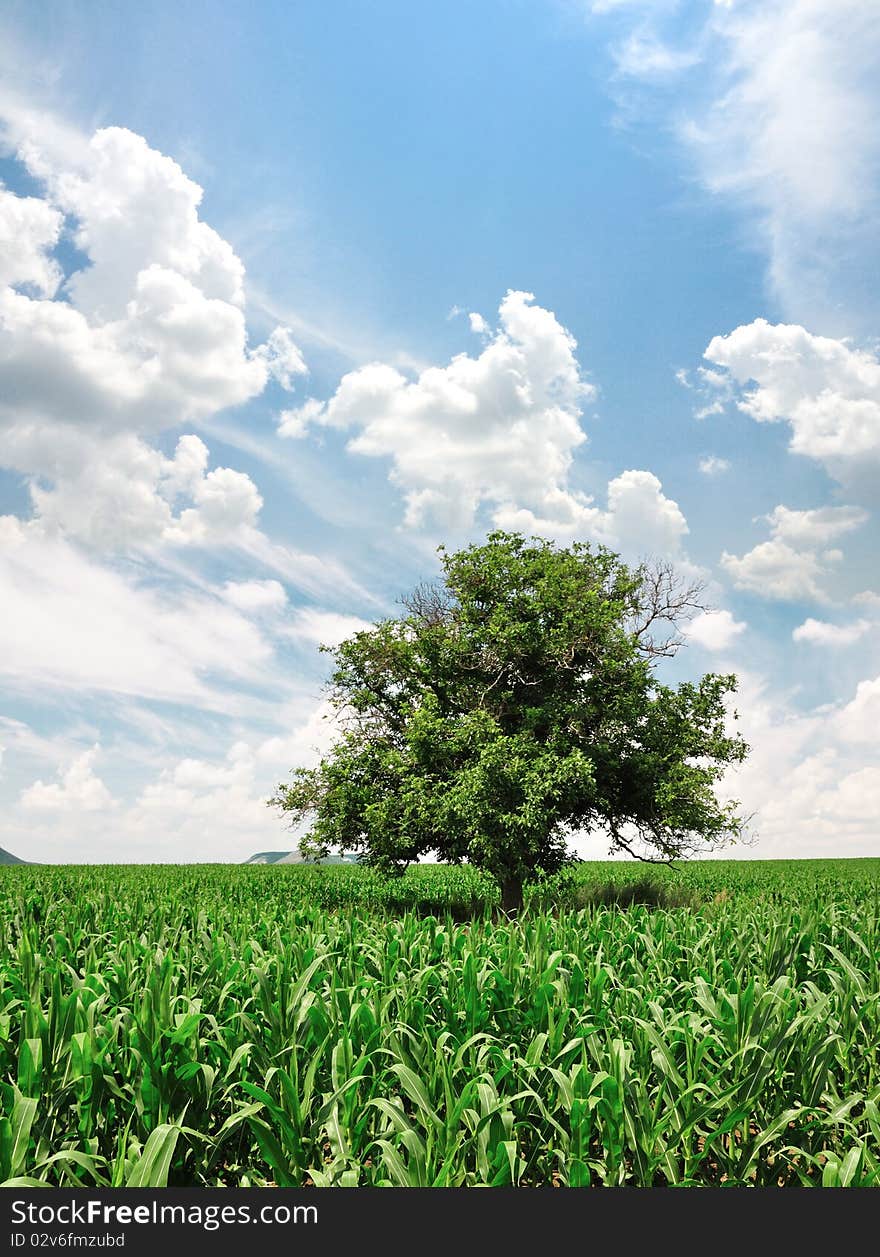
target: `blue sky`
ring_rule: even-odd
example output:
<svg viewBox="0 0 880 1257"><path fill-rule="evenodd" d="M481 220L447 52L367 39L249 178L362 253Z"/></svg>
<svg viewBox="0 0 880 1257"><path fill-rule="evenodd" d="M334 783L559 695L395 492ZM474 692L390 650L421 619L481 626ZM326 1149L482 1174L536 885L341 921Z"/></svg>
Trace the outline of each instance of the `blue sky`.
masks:
<svg viewBox="0 0 880 1257"><path fill-rule="evenodd" d="M631 560L658 554L705 581L713 611L693 622L673 675L735 670L742 680L736 704L753 756L724 786L754 814L755 856L877 855L880 771L873 732L880 710L880 575L877 571L880 372L876 289L880 16L871 0L706 0L486 1L480 4L230 3L4 4L0 22L0 845L32 860L238 860L289 838L262 800L293 765L310 762L332 735L321 702L326 660L316 649L395 609L395 598L436 570L435 546L467 544L495 525L612 545ZM585 835L578 850L601 856L603 844Z"/></svg>

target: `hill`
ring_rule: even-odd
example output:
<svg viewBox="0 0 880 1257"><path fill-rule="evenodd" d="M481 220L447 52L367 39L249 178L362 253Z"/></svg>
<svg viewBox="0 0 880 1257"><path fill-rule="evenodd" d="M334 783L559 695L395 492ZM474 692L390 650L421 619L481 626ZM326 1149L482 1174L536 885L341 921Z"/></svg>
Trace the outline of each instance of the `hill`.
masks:
<svg viewBox="0 0 880 1257"><path fill-rule="evenodd" d="M298 851L269 851L256 853L243 863L247 864L297 864L306 862ZM358 863L357 858L350 856L330 855L315 863L326 864L337 864Z"/></svg>
<svg viewBox="0 0 880 1257"><path fill-rule="evenodd" d="M0 865L20 865L28 863L4 849L0 848Z"/></svg>

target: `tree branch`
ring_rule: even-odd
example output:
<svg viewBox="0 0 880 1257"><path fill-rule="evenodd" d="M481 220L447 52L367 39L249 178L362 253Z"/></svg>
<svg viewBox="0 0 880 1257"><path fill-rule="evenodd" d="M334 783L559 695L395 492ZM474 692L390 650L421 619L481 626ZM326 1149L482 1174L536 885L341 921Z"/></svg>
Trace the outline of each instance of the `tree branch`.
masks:
<svg viewBox="0 0 880 1257"><path fill-rule="evenodd" d="M398 601L424 627L436 627L447 623L451 620L455 602L445 585L439 582L420 582L412 592L401 597Z"/></svg>
<svg viewBox="0 0 880 1257"><path fill-rule="evenodd" d="M699 579L689 580L678 574L672 564L666 560L650 560L639 567L641 582L634 596L628 627L641 652L651 658L672 657L684 642L679 626L699 612L704 612L709 608L701 599L705 589L705 582ZM670 626L671 631L664 635L656 630L663 624Z"/></svg>

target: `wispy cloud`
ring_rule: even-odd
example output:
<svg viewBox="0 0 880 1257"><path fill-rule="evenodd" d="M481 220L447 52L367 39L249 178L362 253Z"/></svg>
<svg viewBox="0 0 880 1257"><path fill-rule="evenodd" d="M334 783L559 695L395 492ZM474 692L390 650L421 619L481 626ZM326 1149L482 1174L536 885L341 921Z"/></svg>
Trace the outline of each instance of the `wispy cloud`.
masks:
<svg viewBox="0 0 880 1257"><path fill-rule="evenodd" d="M879 261L875 227L880 169L880 131L876 126L880 97L880 7L861 0L738 0L710 5L606 2L591 5L592 17L607 34L616 68L610 87L629 118L652 118L680 141L683 157L709 192L742 209L752 225L746 242L766 253L768 283L784 314L829 332L864 330L876 314L876 291L868 279ZM672 78L676 84L674 97L662 90Z"/></svg>

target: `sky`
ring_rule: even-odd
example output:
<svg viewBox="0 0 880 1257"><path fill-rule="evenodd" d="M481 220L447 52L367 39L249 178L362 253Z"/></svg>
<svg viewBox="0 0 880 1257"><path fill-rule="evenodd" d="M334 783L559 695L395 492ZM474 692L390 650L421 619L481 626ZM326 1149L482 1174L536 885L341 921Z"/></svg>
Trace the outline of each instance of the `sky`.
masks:
<svg viewBox="0 0 880 1257"><path fill-rule="evenodd" d="M720 787L749 814L752 843L728 853L753 859L880 855L880 517L880 244L880 7L862 0L453 0L415 5L399 0L228 0L224 2L1 0L0 42L0 846L27 860L74 862L236 861L295 842L266 800L293 767L313 764L333 744L325 688L329 645L400 609L401 595L439 573L437 545L458 549L497 528L612 547L632 563L659 557L705 584L708 609L693 619L668 679L735 671L739 728L752 750ZM579 835L576 852L601 859L603 839Z"/></svg>

